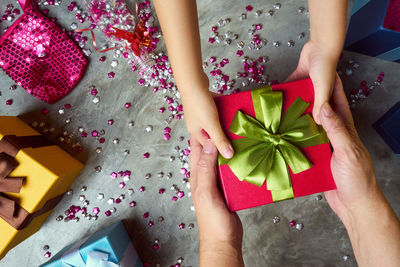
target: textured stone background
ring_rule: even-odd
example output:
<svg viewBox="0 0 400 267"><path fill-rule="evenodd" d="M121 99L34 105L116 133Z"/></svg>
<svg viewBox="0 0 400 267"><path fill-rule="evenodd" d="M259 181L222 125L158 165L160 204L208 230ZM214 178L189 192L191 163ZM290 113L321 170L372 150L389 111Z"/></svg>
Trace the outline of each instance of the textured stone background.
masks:
<svg viewBox="0 0 400 267"><path fill-rule="evenodd" d="M161 94L155 94L148 88L137 85L137 74L132 72L124 60L120 59L118 67L114 70L110 65L112 53L107 54L107 62L101 63L97 60L101 55L93 50L86 74L76 89L59 103L48 105L32 97L19 87L14 92L8 89L14 82L0 71L0 115L20 115L27 123L44 122L47 127L54 127L57 131L47 136L54 141L66 131L74 134L73 141L83 144L84 151L78 155L66 144L60 145L87 165L73 184L74 194L64 198L37 233L10 251L0 264L5 267L36 266L46 261L42 247L48 244L53 255L63 247L120 219L128 219L134 243L142 259L154 265L168 266L175 263L178 257L184 257L183 266L198 266L197 224L193 230L177 228L179 223L195 223L195 217L186 185L181 183L183 176L178 172L181 167L178 160L170 162L169 157L176 154L174 147L186 148L187 134L182 120L171 122L172 138L167 142L162 139L167 113L159 114L158 108L166 105ZM344 227L328 206L325 200L317 201L314 195L239 212L245 230L243 248L246 266L356 266L355 260ZM271 9L276 0L232 1L222 1L202 0L198 2L204 61L213 56L229 58L230 62L223 70L232 77L241 69L241 62L236 56L236 40L229 46L218 44L209 45L207 41L213 27L220 18L231 18L231 23L220 29L220 34L228 30L239 34L239 40L250 41L247 31L252 24L261 23L264 27L260 33L261 37L269 40L268 45L257 52L244 49L245 53L253 58L260 56L269 56L270 62L264 64L271 80L283 81L295 67L303 44L309 37L308 16L298 13L298 8L307 5L306 1L284 0L281 7L272 18L264 15ZM361 65L352 75L342 77L346 90L357 88L363 79L372 84L381 70L385 72L384 82L364 101L357 104L353 111L356 125L362 139L371 153L379 183L396 212L400 214L400 162L370 125L400 99L398 84L400 65L348 52L344 52L339 68L344 70L351 58ZM78 198L82 193L91 201L88 210L96 206L100 207L102 216L96 221L89 221L83 218L78 222L58 222L54 219L71 205L82 205ZM136 189L131 197L117 187L117 183L109 178L111 171L132 169L133 175L127 186ZM67 11L66 7L71 1L63 0L62 5L49 7L49 15L57 18L60 25L68 29L74 19L74 14ZM102 146L103 152L99 154L94 152L99 143L92 138L80 138L77 129L81 125L87 132L104 129L106 141ZM115 205L117 212L109 218L104 215L104 211L111 208L105 201L110 197L117 197L123 192L127 197L121 204ZM176 183L187 195L176 203L171 201L174 192L169 188ZM247 20L240 21L239 17L248 3L255 7ZM95 85L99 91L100 103L94 104L88 86ZM294 219L304 224L302 232L289 227L289 221ZM159 171L174 174L171 179L156 177ZM57 111L68 103L73 107L60 116ZM155 238L160 239L160 248L157 252L151 249ZM4 12L5 4L16 1L7 0L0 3L0 12ZM281 219L280 224L273 224L272 219L277 214ZM116 71L115 79L107 78L108 71ZM145 130L145 125L153 125L154 130L148 134ZM258 18L254 16L254 10L264 10L263 14ZM125 102L133 102L133 107L128 110L123 107ZM141 218L145 210L151 212L148 220ZM43 108L48 108L50 112L46 117L39 111ZM105 194L105 200L96 199L98 191ZM137 201L137 207L131 209L128 203L132 200ZM15 101L12 106L5 106L6 100L11 98ZM117 146L111 142L116 136L122 141ZM279 41L283 44L279 47L272 47L272 41ZM159 195L157 190L162 187L168 191L163 195ZM294 48L286 45L288 40L295 40ZM142 154L150 151L150 159L144 160ZM102 166L102 172L96 173L93 169L98 165ZM114 126L107 125L107 119L115 119ZM297 35L305 31L306 37L299 40ZM84 184L89 188L85 193L79 191ZM150 219L156 222L151 228L146 225ZM157 51L166 51L162 41ZM136 125L132 128L128 127L128 122L134 120ZM130 149L131 154L127 156L122 155L125 149ZM147 188L142 194L137 190L142 185ZM145 180L145 173L153 173L152 178ZM343 255L350 255L350 260L343 262ZM256 84L250 84L246 89L257 88ZM158 215L166 219L162 222L157 221ZM185 141L178 141L179 136L185 136ZM69 117L73 121L69 124L64 123ZM241 80L235 85L241 89ZM89 41L87 47L92 48Z"/></svg>

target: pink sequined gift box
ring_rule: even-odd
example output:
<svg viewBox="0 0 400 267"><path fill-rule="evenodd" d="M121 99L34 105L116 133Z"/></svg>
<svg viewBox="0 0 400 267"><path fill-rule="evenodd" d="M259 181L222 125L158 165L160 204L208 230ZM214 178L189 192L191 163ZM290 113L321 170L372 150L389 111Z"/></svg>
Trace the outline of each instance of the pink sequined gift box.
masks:
<svg viewBox="0 0 400 267"><path fill-rule="evenodd" d="M18 0L24 12L9 28L0 38L0 67L19 85L26 89L28 93L50 104L55 103L69 93L77 84L83 75L87 64L87 61L83 53L80 49L56 24L51 21L38 10L31 0Z"/></svg>

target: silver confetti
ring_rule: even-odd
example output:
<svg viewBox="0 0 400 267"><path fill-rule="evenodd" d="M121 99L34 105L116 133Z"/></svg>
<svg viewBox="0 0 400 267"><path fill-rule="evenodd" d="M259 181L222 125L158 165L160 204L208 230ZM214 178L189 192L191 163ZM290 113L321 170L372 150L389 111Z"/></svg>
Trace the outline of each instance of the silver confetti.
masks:
<svg viewBox="0 0 400 267"><path fill-rule="evenodd" d="M73 190L72 189L68 189L66 193L67 196L69 196L73 194Z"/></svg>
<svg viewBox="0 0 400 267"><path fill-rule="evenodd" d="M281 8L281 4L279 3L277 3L273 5L273 8L277 10Z"/></svg>
<svg viewBox="0 0 400 267"><path fill-rule="evenodd" d="M130 121L128 124L129 127L133 127L134 125L134 121Z"/></svg>
<svg viewBox="0 0 400 267"><path fill-rule="evenodd" d="M134 192L135 191L131 188L130 187L127 191L128 195L132 195Z"/></svg>
<svg viewBox="0 0 400 267"><path fill-rule="evenodd" d="M82 186L80 190L83 192L87 190L87 186Z"/></svg>
<svg viewBox="0 0 400 267"><path fill-rule="evenodd" d="M119 144L120 140L117 138L116 137L113 141L114 144Z"/></svg>
<svg viewBox="0 0 400 267"><path fill-rule="evenodd" d="M268 16L273 16L275 12L273 10L269 10L266 14Z"/></svg>
<svg viewBox="0 0 400 267"><path fill-rule="evenodd" d="M76 30L78 27L77 22L76 24L75 22L71 24L70 27L72 30Z"/></svg>
<svg viewBox="0 0 400 267"><path fill-rule="evenodd" d="M146 132L151 132L153 130L153 126L151 125L147 125L145 129Z"/></svg>
<svg viewBox="0 0 400 267"><path fill-rule="evenodd" d="M118 61L116 60L112 60L110 65L112 65L110 66L114 68L118 66Z"/></svg>
<svg viewBox="0 0 400 267"><path fill-rule="evenodd" d="M242 13L240 17L238 18L241 20L246 20L247 18L247 14L246 13Z"/></svg>
<svg viewBox="0 0 400 267"><path fill-rule="evenodd" d="M280 42L278 41L274 41L273 44L274 47L279 47L280 46Z"/></svg>
<svg viewBox="0 0 400 267"><path fill-rule="evenodd" d="M82 49L82 53L83 52L85 56L89 57L91 54L92 53L90 49Z"/></svg>
<svg viewBox="0 0 400 267"><path fill-rule="evenodd" d="M348 261L350 259L350 255L344 255L343 258L344 261Z"/></svg>
<svg viewBox="0 0 400 267"><path fill-rule="evenodd" d="M80 195L79 198L80 201L83 201L87 198L83 195Z"/></svg>
<svg viewBox="0 0 400 267"><path fill-rule="evenodd" d="M301 223L297 223L296 226L296 230L301 231L304 227L305 226Z"/></svg>
<svg viewBox="0 0 400 267"><path fill-rule="evenodd" d="M102 193L98 193L97 198L98 199L100 200L104 198L104 194Z"/></svg>
<svg viewBox="0 0 400 267"><path fill-rule="evenodd" d="M280 217L279 216L275 216L273 219L273 223L275 224L280 222Z"/></svg>
<svg viewBox="0 0 400 267"><path fill-rule="evenodd" d="M295 43L293 40L289 40L287 44L289 48L290 47L294 47Z"/></svg>
<svg viewBox="0 0 400 267"><path fill-rule="evenodd" d="M96 166L95 168L95 172L98 173L102 171L102 167L100 166Z"/></svg>
<svg viewBox="0 0 400 267"><path fill-rule="evenodd" d="M107 201L108 204L111 205L114 203L114 198L109 198Z"/></svg>

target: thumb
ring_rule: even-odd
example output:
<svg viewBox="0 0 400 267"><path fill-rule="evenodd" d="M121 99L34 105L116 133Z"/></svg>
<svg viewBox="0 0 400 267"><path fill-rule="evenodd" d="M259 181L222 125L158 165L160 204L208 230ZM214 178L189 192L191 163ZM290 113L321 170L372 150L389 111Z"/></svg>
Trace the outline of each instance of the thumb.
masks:
<svg viewBox="0 0 400 267"><path fill-rule="evenodd" d="M193 198L196 205L205 204L203 203L208 202L215 198L215 196L219 195L218 193L216 181L216 169L218 153L216 148L212 141L213 140L207 140L204 145L202 150L198 161L196 165L196 171L194 176L196 176L197 184L196 188L193 188L194 192Z"/></svg>
<svg viewBox="0 0 400 267"><path fill-rule="evenodd" d="M348 131L345 125L338 115L334 112L329 104L326 101L322 106L320 111L319 116L322 126L326 132L334 150L340 150L345 149L351 146L352 140Z"/></svg>
<svg viewBox="0 0 400 267"><path fill-rule="evenodd" d="M221 154L223 157L228 159L233 157L234 153L233 147L232 146L227 138L224 133L218 121L213 128L207 130L207 132L212 140L213 140L218 150Z"/></svg>

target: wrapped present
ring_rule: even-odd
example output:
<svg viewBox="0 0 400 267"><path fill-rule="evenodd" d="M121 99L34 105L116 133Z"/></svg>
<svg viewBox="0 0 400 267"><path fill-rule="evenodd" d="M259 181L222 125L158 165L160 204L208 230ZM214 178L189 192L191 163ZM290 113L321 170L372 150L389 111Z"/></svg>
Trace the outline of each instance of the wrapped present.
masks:
<svg viewBox="0 0 400 267"><path fill-rule="evenodd" d="M356 13L358 11L364 6L371 1L369 0L355 0L353 4L352 11L352 15Z"/></svg>
<svg viewBox="0 0 400 267"><path fill-rule="evenodd" d="M400 158L400 102L397 103L379 119L372 125L380 135L396 155L396 156Z"/></svg>
<svg viewBox="0 0 400 267"><path fill-rule="evenodd" d="M364 5L356 12L352 15L348 29L346 38L345 47L348 50L393 61L400 62L400 0L371 0Z"/></svg>
<svg viewBox="0 0 400 267"><path fill-rule="evenodd" d="M138 267L143 267L142 263L131 241L122 221L118 221L110 226L91 235L77 242L66 247L59 252L49 261L40 267L62 267L66 266L75 267Z"/></svg>
<svg viewBox="0 0 400 267"><path fill-rule="evenodd" d="M235 156L229 160L219 157L219 172L222 186L227 204L230 210L235 211L258 206L274 202L331 190L336 188L330 169L331 149L327 136L321 127L316 125L311 115L314 98L314 93L311 79L298 81L220 97L215 99L220 116L221 125L226 135L230 139L235 150Z"/></svg>
<svg viewBox="0 0 400 267"><path fill-rule="evenodd" d="M81 163L57 146L48 141L32 128L16 117L0 116L0 259L12 248L36 232L46 219L83 167Z"/></svg>

